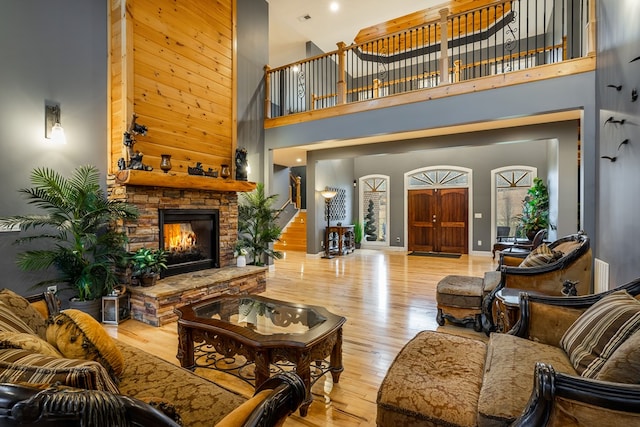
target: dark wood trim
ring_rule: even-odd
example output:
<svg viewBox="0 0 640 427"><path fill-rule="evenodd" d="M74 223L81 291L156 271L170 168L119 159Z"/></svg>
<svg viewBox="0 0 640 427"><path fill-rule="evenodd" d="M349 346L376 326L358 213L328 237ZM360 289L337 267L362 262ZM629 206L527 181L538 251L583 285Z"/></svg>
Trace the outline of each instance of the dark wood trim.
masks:
<svg viewBox="0 0 640 427"><path fill-rule="evenodd" d="M559 398L568 399L608 409L636 414L640 414L640 386L635 384L627 384L611 383L578 377L555 372L551 366L538 362L535 367L534 380L534 386L528 403L521 416L512 423L511 427L538 426L546 425L554 408L554 399Z"/></svg>

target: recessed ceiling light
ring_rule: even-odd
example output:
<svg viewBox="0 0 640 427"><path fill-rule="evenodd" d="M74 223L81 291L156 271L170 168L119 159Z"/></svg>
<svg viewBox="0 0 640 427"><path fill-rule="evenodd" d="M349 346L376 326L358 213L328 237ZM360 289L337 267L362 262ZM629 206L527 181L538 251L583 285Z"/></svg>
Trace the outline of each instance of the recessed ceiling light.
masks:
<svg viewBox="0 0 640 427"><path fill-rule="evenodd" d="M301 158L297 158L296 161L297 162L299 163L303 161L302 160Z"/></svg>
<svg viewBox="0 0 640 427"><path fill-rule="evenodd" d="M339 3L336 1L335 1L330 4L330 10L333 12L337 12L339 9Z"/></svg>

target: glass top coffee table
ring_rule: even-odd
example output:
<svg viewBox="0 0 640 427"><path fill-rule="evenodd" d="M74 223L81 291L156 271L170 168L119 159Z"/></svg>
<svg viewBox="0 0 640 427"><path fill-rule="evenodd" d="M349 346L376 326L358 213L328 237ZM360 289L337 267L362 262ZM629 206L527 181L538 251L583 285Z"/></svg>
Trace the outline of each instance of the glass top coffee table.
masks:
<svg viewBox="0 0 640 427"><path fill-rule="evenodd" d="M306 397L300 408L300 415L305 417L312 400L311 386L326 373L331 372L333 383L338 383L342 370L342 326L347 319L331 313L322 307L287 302L254 295L241 296L221 296L177 308L179 344L177 357L182 366L190 369L209 368L228 372L257 387L273 374L285 370L295 370L305 383Z"/></svg>

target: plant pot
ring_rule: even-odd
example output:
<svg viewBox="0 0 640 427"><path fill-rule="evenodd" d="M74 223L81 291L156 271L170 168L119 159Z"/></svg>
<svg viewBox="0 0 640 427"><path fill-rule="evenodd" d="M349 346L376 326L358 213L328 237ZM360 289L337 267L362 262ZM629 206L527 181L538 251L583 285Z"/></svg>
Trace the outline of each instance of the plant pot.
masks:
<svg viewBox="0 0 640 427"><path fill-rule="evenodd" d="M539 230L537 229L533 229L526 232L526 237L527 237L529 241L533 241L533 240L535 236Z"/></svg>
<svg viewBox="0 0 640 427"><path fill-rule="evenodd" d="M69 308L76 309L84 312L90 315L99 322L101 321L101 298L97 298L92 300L88 300L82 301L71 298L69 302Z"/></svg>
<svg viewBox="0 0 640 427"><path fill-rule="evenodd" d="M157 281L158 275L156 274L151 274L147 275L144 275L140 278L140 282L143 287L149 287L155 285Z"/></svg>
<svg viewBox="0 0 640 427"><path fill-rule="evenodd" d="M236 260L236 263L237 267L245 267L246 265L246 256L244 255L239 255Z"/></svg>

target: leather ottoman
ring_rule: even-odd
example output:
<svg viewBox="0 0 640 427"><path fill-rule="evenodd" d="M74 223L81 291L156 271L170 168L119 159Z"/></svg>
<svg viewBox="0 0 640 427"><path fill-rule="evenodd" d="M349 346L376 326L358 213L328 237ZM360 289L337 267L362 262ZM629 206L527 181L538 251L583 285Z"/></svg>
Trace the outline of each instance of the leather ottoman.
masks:
<svg viewBox="0 0 640 427"><path fill-rule="evenodd" d="M449 275L441 279L437 285L436 297L437 305L437 315L436 319L439 325L445 325L445 319L455 324L466 326L473 325L474 330L478 332L482 330L482 311L483 289L483 278L479 277L452 275Z"/></svg>

